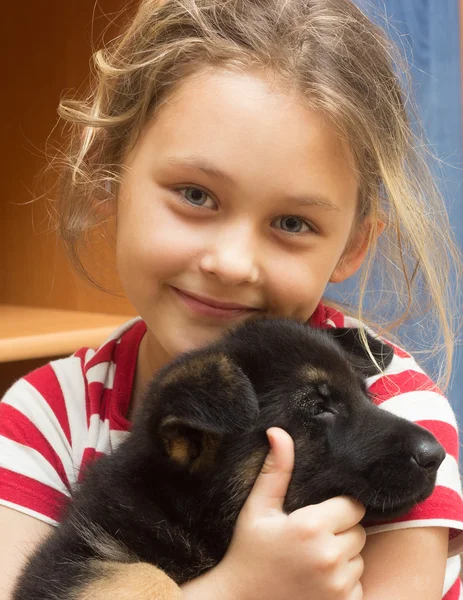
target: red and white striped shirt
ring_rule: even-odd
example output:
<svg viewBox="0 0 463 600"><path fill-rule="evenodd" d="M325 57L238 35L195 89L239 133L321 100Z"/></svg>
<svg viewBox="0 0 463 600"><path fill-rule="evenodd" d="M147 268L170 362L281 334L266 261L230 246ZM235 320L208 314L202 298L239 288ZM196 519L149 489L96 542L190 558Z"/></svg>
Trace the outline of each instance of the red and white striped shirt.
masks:
<svg viewBox="0 0 463 600"><path fill-rule="evenodd" d="M9 389L0 404L0 504L10 507L54 525L58 524L62 508L70 498L70 490L79 480L84 466L102 454L111 453L126 436L131 427L127 418L135 372L139 345L147 327L140 318L135 318L116 330L98 350L84 348L69 357L51 362L20 379ZM394 358L384 374L368 378L367 385L376 403L386 410L415 422L431 431L448 453L438 471L435 492L403 517L367 529L367 533L413 527L440 526L449 528L449 551L443 595L444 600L463 600L463 592L459 577L460 555L463 550L463 500L458 465L458 430L455 416L447 400L432 381L426 376L411 356L398 347L394 347ZM358 321L320 303L310 320L310 325L316 327L356 327Z"/></svg>

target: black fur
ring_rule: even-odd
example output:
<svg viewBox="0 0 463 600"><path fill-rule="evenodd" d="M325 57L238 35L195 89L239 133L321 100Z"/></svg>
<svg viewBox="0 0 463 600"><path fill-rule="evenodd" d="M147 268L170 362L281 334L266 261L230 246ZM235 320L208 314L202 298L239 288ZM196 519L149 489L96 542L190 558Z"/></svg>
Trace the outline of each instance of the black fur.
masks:
<svg viewBox="0 0 463 600"><path fill-rule="evenodd" d="M292 320L265 319L248 322L209 347L182 355L162 370L149 386L143 408L135 417L132 432L113 454L104 457L91 465L63 521L32 558L23 573L13 599L18 600L68 599L71 591L92 581L92 559L109 560L111 556L127 562L145 561L157 565L179 584L195 577L221 560L232 536L234 523L269 450L265 430L273 425L285 429L294 438L296 462L285 505L286 512L339 495L351 495L367 506L367 517L376 519L403 513L432 493L437 469L446 454L429 431L376 407L367 396L364 379L378 372L353 329L313 330ZM377 362L385 369L393 357L392 349L371 337L369 343ZM110 539L117 542L112 550Z"/></svg>

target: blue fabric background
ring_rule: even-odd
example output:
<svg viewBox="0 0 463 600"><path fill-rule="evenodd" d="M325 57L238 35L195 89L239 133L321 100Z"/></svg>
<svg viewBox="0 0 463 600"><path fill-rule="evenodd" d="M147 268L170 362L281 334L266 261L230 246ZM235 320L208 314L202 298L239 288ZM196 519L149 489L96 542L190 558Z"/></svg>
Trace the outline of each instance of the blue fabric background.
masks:
<svg viewBox="0 0 463 600"><path fill-rule="evenodd" d="M357 5L384 28L397 43L410 62L415 96L427 136L434 151L446 164L437 166L435 172L440 179L439 187L444 195L454 231L463 251L462 147L461 86L459 11L459 0L356 0ZM460 426L463 426L463 349L460 341L455 357L452 383L448 396L457 414ZM342 292L355 290L355 279L339 289ZM429 373L438 367L435 358L433 363L421 363ZM405 326L407 336L414 340L414 323ZM332 287L328 295L337 298L341 298ZM455 316L461 323L463 318L461 314ZM454 292L462 295L461 289Z"/></svg>

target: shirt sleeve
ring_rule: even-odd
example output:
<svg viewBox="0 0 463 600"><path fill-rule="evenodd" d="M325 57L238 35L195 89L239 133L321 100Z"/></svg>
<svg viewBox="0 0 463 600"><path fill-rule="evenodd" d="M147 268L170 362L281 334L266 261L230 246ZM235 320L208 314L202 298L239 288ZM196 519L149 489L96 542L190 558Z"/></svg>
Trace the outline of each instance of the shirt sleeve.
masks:
<svg viewBox="0 0 463 600"><path fill-rule="evenodd" d="M423 371L411 356L394 345L394 359L383 374L368 379L367 385L375 403L382 408L396 415L407 419L429 430L446 450L446 457L438 470L435 488L431 496L403 516L396 519L366 528L368 533L415 527L441 526L449 528L449 558L463 552L463 511L462 488L458 465L459 453L458 427L455 415L448 401L436 385Z"/></svg>
<svg viewBox="0 0 463 600"><path fill-rule="evenodd" d="M17 510L53 525L57 525L60 513L70 498L71 485L75 479L71 433L68 415L69 400L63 392L62 385L52 363L36 370L16 382L7 392L0 403L0 504Z"/></svg>

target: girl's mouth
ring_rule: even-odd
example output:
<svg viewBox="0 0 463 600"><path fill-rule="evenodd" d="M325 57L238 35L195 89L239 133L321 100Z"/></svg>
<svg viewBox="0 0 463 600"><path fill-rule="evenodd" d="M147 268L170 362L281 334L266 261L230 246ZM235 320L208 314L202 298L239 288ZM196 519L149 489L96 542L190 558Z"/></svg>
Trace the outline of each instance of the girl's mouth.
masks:
<svg viewBox="0 0 463 600"><path fill-rule="evenodd" d="M260 310L250 306L229 302L221 302L207 298L198 296L171 286L174 295L192 312L197 315L208 317L223 319L231 319L246 315L252 314Z"/></svg>

